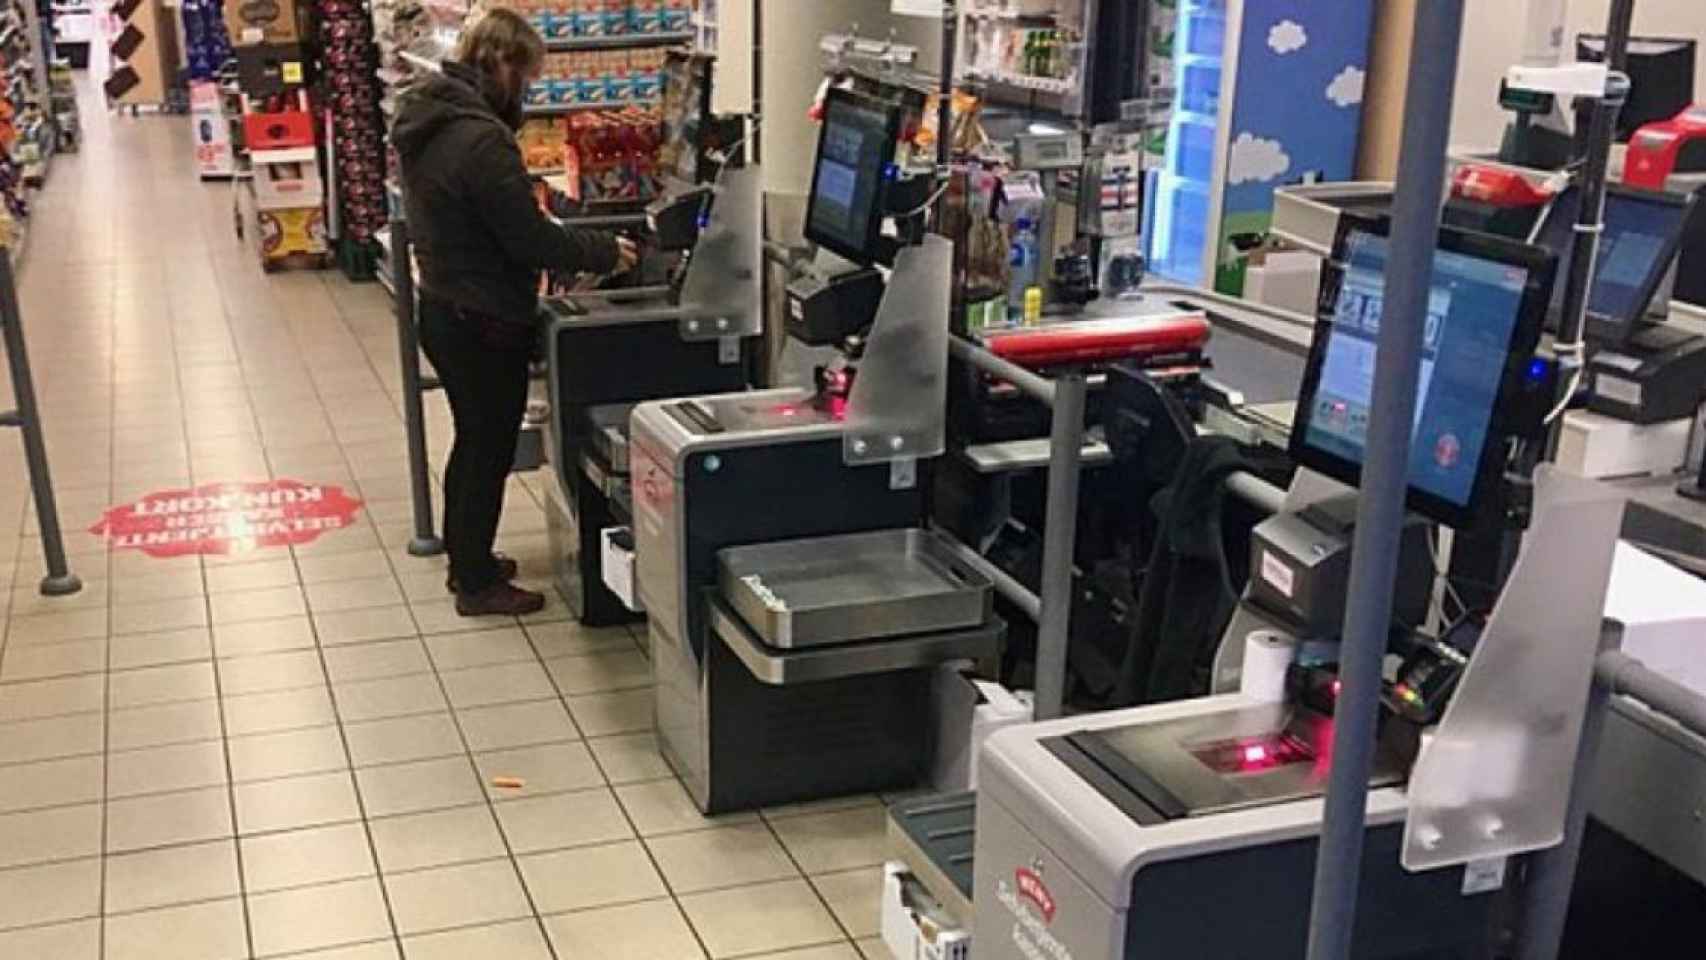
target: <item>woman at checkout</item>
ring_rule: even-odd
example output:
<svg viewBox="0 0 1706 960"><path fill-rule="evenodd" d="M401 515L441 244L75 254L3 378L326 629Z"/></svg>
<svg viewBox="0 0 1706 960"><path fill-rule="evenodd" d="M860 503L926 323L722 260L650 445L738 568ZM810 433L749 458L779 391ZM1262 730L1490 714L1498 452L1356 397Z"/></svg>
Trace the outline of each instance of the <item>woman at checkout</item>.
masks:
<svg viewBox="0 0 1706 960"><path fill-rule="evenodd" d="M490 10L463 32L455 58L401 94L392 137L400 157L405 212L420 271L419 298L422 345L445 387L453 417L455 439L445 472L444 535L450 560L449 586L461 616L520 615L541 610L544 596L514 586L516 562L493 552L506 487L528 398L529 366L537 334L537 294L542 270L603 275L632 269L638 256L633 242L612 234L566 229L540 211L515 135L522 122L523 92L542 70L546 49L542 38L522 16L502 8Z"/></svg>

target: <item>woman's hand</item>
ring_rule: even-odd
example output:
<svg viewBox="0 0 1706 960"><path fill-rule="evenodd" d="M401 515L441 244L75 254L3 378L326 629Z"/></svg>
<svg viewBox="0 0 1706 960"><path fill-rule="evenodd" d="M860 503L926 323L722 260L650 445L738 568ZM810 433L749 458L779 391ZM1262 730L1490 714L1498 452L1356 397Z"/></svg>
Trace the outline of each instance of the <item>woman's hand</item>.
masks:
<svg viewBox="0 0 1706 960"><path fill-rule="evenodd" d="M627 237L619 236L615 238L619 249L617 265L613 272L615 274L621 274L626 273L635 268L639 259L639 251L635 242Z"/></svg>

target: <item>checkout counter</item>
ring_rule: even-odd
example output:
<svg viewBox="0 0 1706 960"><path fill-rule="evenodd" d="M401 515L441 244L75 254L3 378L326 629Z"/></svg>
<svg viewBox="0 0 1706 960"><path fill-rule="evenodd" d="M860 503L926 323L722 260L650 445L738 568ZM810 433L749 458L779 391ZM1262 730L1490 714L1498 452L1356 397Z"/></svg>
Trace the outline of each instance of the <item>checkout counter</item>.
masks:
<svg viewBox="0 0 1706 960"><path fill-rule="evenodd" d="M557 585L577 619L592 627L640 620L631 596L617 596L603 581L604 554L631 555L633 546L605 540L629 522L632 494L628 420L634 404L654 398L743 389L749 382L748 357L762 328L762 170L755 165L726 171L713 184L657 204L651 216L667 246L691 248L678 283L663 287L593 293L544 299L551 419L548 440L555 474L547 509Z"/></svg>

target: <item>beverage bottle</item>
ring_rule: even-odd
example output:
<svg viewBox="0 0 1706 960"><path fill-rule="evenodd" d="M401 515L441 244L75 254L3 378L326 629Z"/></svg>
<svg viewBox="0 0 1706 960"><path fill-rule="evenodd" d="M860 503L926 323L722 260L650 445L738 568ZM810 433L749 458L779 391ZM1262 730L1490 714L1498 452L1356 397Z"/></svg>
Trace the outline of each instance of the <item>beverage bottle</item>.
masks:
<svg viewBox="0 0 1706 960"><path fill-rule="evenodd" d="M1029 217L1021 217L1015 224L1014 233L1010 249L1010 263L1011 273L1007 300L1009 320L1014 323L1023 321L1026 291L1038 282L1038 249L1034 223Z"/></svg>

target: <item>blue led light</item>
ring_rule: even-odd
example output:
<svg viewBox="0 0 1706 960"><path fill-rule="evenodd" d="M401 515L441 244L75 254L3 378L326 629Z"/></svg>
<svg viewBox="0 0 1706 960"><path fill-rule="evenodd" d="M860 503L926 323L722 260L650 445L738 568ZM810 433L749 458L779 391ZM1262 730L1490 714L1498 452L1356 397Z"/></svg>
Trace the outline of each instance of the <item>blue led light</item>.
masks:
<svg viewBox="0 0 1706 960"><path fill-rule="evenodd" d="M892 182L898 180L900 175L900 167L896 164L890 161L885 167L883 173L884 179Z"/></svg>
<svg viewBox="0 0 1706 960"><path fill-rule="evenodd" d="M1531 361L1528 371L1528 376L1530 380L1538 381L1544 379L1548 372L1549 366L1546 360L1537 358Z"/></svg>
<svg viewBox="0 0 1706 960"><path fill-rule="evenodd" d="M697 219L697 225L699 229L704 229L708 227L710 220L709 214L700 214Z"/></svg>

